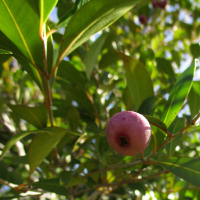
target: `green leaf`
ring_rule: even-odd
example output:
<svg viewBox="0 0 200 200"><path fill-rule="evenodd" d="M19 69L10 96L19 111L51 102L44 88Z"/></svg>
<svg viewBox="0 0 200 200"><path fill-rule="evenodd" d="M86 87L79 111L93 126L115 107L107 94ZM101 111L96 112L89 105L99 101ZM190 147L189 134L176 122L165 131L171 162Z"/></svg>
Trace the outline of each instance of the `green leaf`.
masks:
<svg viewBox="0 0 200 200"><path fill-rule="evenodd" d="M193 43L195 44L191 44L190 49L192 54L194 58L196 58L200 57L200 44L198 43Z"/></svg>
<svg viewBox="0 0 200 200"><path fill-rule="evenodd" d="M156 57L157 66L159 71L167 74L172 81L174 81L175 77L175 74L172 67L172 61L162 58L158 57L157 59Z"/></svg>
<svg viewBox="0 0 200 200"><path fill-rule="evenodd" d="M0 160L5 156L6 152L12 148L16 143L17 142L27 136L31 134L34 134L38 132L39 131L27 131L29 132L25 132L17 134L14 136L8 141L3 149L3 150L0 156Z"/></svg>
<svg viewBox="0 0 200 200"><path fill-rule="evenodd" d="M63 38L63 42L60 47L58 61L61 61L65 56L69 55L72 51L78 47L91 37L94 34L101 30L110 25L127 12L132 8L141 1L137 0L122 0L124 1L118 0L91 0L82 7L74 14L66 28Z"/></svg>
<svg viewBox="0 0 200 200"><path fill-rule="evenodd" d="M192 87L188 96L188 102L190 109L191 112L191 116L192 118L196 116L195 115L199 113L200 109L200 82L198 81L194 81Z"/></svg>
<svg viewBox="0 0 200 200"><path fill-rule="evenodd" d="M174 174L179 177L197 186L200 186L200 170L199 165L200 167L200 161L199 159L189 158L170 158L170 160L163 161L159 161L159 163L163 165L168 169Z"/></svg>
<svg viewBox="0 0 200 200"><path fill-rule="evenodd" d="M35 66L31 65L29 61L11 41L0 31L0 48L2 48L13 53L13 55L18 61L24 70L26 70L28 73L30 75L40 88L42 91L43 86L42 79L41 81L41 76L34 67Z"/></svg>
<svg viewBox="0 0 200 200"><path fill-rule="evenodd" d="M46 0L40 0L40 26L43 26L44 24L47 20L51 12L56 5L58 1L59 0L50 0L52 1Z"/></svg>
<svg viewBox="0 0 200 200"><path fill-rule="evenodd" d="M47 121L47 110L44 104L41 105L36 107L30 107L22 105L9 105L9 107L14 113L15 114L20 118L24 119L25 120L31 124L38 128L42 128L46 127Z"/></svg>
<svg viewBox="0 0 200 200"><path fill-rule="evenodd" d="M54 179L49 179L43 180L36 182L32 183L31 186L38 188L39 188L46 191L55 193L61 195L68 196L69 194L69 192L67 188L61 185L60 184L60 179L56 178Z"/></svg>
<svg viewBox="0 0 200 200"><path fill-rule="evenodd" d="M195 69L196 67L195 62L193 62L190 67L185 70L179 77L175 83L170 93L169 98L165 106L163 114L161 118L161 120L165 123L168 128L170 124L171 124L181 109L188 94L191 88L191 87L193 80Z"/></svg>
<svg viewBox="0 0 200 200"><path fill-rule="evenodd" d="M28 161L30 168L30 169L29 173L32 174L35 169L53 149L59 142L64 136L66 132L66 130L58 127L50 127L52 128L48 128L44 130L46 131L40 130L37 132L40 133L35 136L29 146L27 155L28 157Z"/></svg>
<svg viewBox="0 0 200 200"><path fill-rule="evenodd" d="M0 0L0 29L6 36L33 65L43 71L43 46L39 36L39 17L37 11L37 2L35 1L20 0L16 1L8 0ZM11 47L7 46L9 50L13 52Z"/></svg>
<svg viewBox="0 0 200 200"><path fill-rule="evenodd" d="M153 115L154 112L159 105L163 100L163 99L156 96L155 96L148 98L143 102L138 111L139 113L149 115Z"/></svg>
<svg viewBox="0 0 200 200"><path fill-rule="evenodd" d="M167 131L167 128L165 124L159 119L152 116L146 115L144 115L145 119L146 117L150 124L151 124L155 126L160 128L162 130Z"/></svg>
<svg viewBox="0 0 200 200"><path fill-rule="evenodd" d="M66 61L62 61L59 66L58 70L57 77L58 78L67 83L69 83L69 82L75 86L81 88L83 90L85 90L85 80L83 74L81 74L81 72L76 69L73 65Z"/></svg>
<svg viewBox="0 0 200 200"><path fill-rule="evenodd" d="M89 51L87 54L85 62L86 70L86 74L88 79L90 79L90 77L94 68L97 63L98 56L100 53L107 37L107 34L105 33L103 34L94 42Z"/></svg>
<svg viewBox="0 0 200 200"><path fill-rule="evenodd" d="M146 99L154 96L153 85L149 72L147 70L144 65L135 59L122 53L120 53L122 59L124 63L125 72L127 83L128 88L131 96L135 105L136 109L137 111L141 105Z"/></svg>
<svg viewBox="0 0 200 200"><path fill-rule="evenodd" d="M2 49L0 49L0 54L12 54L12 52Z"/></svg>

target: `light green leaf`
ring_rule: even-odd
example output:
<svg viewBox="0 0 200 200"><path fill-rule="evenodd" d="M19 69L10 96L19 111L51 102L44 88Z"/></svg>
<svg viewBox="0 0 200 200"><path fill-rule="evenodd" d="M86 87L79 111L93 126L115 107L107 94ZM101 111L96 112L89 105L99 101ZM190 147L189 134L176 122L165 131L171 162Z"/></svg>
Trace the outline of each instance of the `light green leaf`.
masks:
<svg viewBox="0 0 200 200"><path fill-rule="evenodd" d="M43 26L46 22L51 12L56 5L58 1L59 0L40 0L40 26Z"/></svg>
<svg viewBox="0 0 200 200"><path fill-rule="evenodd" d="M185 70L179 77L175 83L170 93L169 98L165 106L163 114L161 118L168 128L173 121L181 109L188 94L192 85L195 69L196 67L195 62L193 62L190 67Z"/></svg>
<svg viewBox="0 0 200 200"><path fill-rule="evenodd" d="M94 68L97 63L97 60L99 55L101 51L105 41L107 37L107 34L105 33L103 34L94 42L86 56L85 64L86 68L86 74L88 79L90 79L90 77Z"/></svg>
<svg viewBox="0 0 200 200"><path fill-rule="evenodd" d="M165 161L159 161L159 163L163 165L168 169L174 174L179 177L197 186L200 186L200 170L199 165L200 167L200 161L199 159L189 158L170 158L170 161L169 159Z"/></svg>
<svg viewBox="0 0 200 200"><path fill-rule="evenodd" d="M2 49L0 49L0 54L12 54L12 52Z"/></svg>
<svg viewBox="0 0 200 200"><path fill-rule="evenodd" d="M61 44L58 59L59 63L63 58L71 53L75 49L82 44L87 40L94 34L101 30L110 25L123 15L140 2L139 0L122 0L124 1L118 0L91 0L82 7L74 14L66 28L63 39L63 43Z"/></svg>
<svg viewBox="0 0 200 200"><path fill-rule="evenodd" d="M19 50L29 61L31 63L36 67L43 71L43 46L39 36L39 26L40 20L37 11L37 1L17 0L19 1L7 0L0 0L0 29L6 36ZM9 50L15 53L8 45L6 50Z"/></svg>
<svg viewBox="0 0 200 200"><path fill-rule="evenodd" d="M29 173L32 174L35 169L53 149L59 142L64 136L66 132L66 130L58 127L53 127L45 129L45 132L39 131L40 134L37 134L33 139L29 146L27 155L28 157L28 161L30 168L30 169Z"/></svg>
<svg viewBox="0 0 200 200"><path fill-rule="evenodd" d="M21 118L38 128L44 128L46 126L47 122L47 110L44 104L41 105L36 107L31 107L20 105L9 105L10 109L20 118Z"/></svg>
<svg viewBox="0 0 200 200"><path fill-rule="evenodd" d="M154 96L154 94L152 80L151 80L149 72L147 70L144 65L135 59L122 53L120 53L120 55L124 63L124 66L127 84L129 91L135 105L136 110L138 110L141 105L146 99Z"/></svg>

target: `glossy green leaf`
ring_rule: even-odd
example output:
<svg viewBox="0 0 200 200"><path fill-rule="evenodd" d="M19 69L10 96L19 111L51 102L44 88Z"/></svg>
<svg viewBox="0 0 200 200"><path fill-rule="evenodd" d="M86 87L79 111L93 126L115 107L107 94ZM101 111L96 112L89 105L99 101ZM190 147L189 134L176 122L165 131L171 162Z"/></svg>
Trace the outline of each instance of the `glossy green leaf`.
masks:
<svg viewBox="0 0 200 200"><path fill-rule="evenodd" d="M40 0L40 21L41 19L40 24L42 27L43 25L47 20L51 12L56 5L58 1L59 0L50 0L52 1L46 0Z"/></svg>
<svg viewBox="0 0 200 200"><path fill-rule="evenodd" d="M161 118L168 128L173 121L181 109L188 94L191 88L193 80L195 70L196 66L194 62L193 62L190 67L185 70L179 77L175 83L170 93L169 98L165 106L165 108L163 114Z"/></svg>
<svg viewBox="0 0 200 200"><path fill-rule="evenodd" d="M132 57L128 56L127 56L124 54L120 53L122 60L123 60L126 78L127 84L129 91L130 94L132 98L136 108L137 111L141 105L146 99L154 96L153 85L149 72L147 70L144 65Z"/></svg>
<svg viewBox="0 0 200 200"><path fill-rule="evenodd" d="M200 186L200 170L199 165L200 167L200 161L199 159L191 158L170 158L170 161L169 159L164 161L159 161L159 163L163 165L168 169L174 174L179 177L197 186Z"/></svg>
<svg viewBox="0 0 200 200"><path fill-rule="evenodd" d="M101 30L110 25L123 15L140 2L139 0L122 0L124 1L118 0L91 0L78 10L71 19L65 31L62 44L61 43L58 59L60 62L64 57L68 55L75 49L82 44L87 40L94 34Z"/></svg>
<svg viewBox="0 0 200 200"><path fill-rule="evenodd" d="M36 67L43 71L43 46L39 36L39 24L40 22L36 7L37 2L22 0L15 1L9 0L0 0L0 29L6 36L19 50L29 61L31 63ZM9 45L7 50L11 50L14 54L11 47L10 49Z"/></svg>
<svg viewBox="0 0 200 200"><path fill-rule="evenodd" d="M69 194L69 193L68 189L60 184L60 179L56 178L54 179L47 179L32 183L31 185L34 187L39 188L46 191L55 193L61 195L68 196Z"/></svg>
<svg viewBox="0 0 200 200"><path fill-rule="evenodd" d="M31 124L38 128L44 128L46 126L47 122L47 110L44 104L41 105L36 107L31 107L20 105L9 105L10 109L20 118L25 120Z"/></svg>
<svg viewBox="0 0 200 200"><path fill-rule="evenodd" d="M87 78L90 79L90 77L94 68L97 63L97 60L100 53L107 37L107 34L104 34L100 36L92 45L88 53L87 54L85 61L86 71Z"/></svg>
<svg viewBox="0 0 200 200"><path fill-rule="evenodd" d="M37 134L33 139L29 146L27 155L28 157L28 161L30 168L30 169L29 173L32 174L35 169L53 149L59 142L64 136L66 132L66 130L61 128L56 127L53 127L45 129L45 133L43 130L37 132L41 134Z"/></svg>
<svg viewBox="0 0 200 200"><path fill-rule="evenodd" d="M188 103L190 108L191 114L191 116L192 118L199 113L200 109L200 82L198 81L194 81L192 87L188 96Z"/></svg>

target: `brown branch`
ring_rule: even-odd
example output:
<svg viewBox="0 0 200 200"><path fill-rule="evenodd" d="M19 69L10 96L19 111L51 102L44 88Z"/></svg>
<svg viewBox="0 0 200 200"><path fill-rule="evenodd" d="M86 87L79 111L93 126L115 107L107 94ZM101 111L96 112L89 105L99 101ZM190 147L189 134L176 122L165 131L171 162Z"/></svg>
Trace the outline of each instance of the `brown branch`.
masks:
<svg viewBox="0 0 200 200"><path fill-rule="evenodd" d="M41 40L43 44L43 60L44 68L44 72L43 76L46 87L46 92L44 93L45 103L46 106L48 110L49 114L50 121L52 128L53 126L53 118L52 103L53 99L52 101L52 93L49 82L48 68L47 59L47 44L46 29L47 28L43 27L42 32L40 35Z"/></svg>

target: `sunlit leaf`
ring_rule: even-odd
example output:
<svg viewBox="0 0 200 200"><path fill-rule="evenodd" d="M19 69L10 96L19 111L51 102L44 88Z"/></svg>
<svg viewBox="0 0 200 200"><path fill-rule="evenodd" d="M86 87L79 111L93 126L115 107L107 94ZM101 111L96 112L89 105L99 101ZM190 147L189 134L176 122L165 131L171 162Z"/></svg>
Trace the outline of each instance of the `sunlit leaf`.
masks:
<svg viewBox="0 0 200 200"><path fill-rule="evenodd" d="M181 109L188 94L190 90L192 83L196 66L194 62L193 62L190 67L185 70L179 77L175 83L170 93L169 98L165 106L165 108L163 114L161 118L168 128L173 121Z"/></svg>
<svg viewBox="0 0 200 200"><path fill-rule="evenodd" d="M27 59L31 63L36 67L43 71L43 46L39 36L39 17L36 9L36 2L23 0L14 1L10 0L0 0L0 29L6 36L19 50ZM15 53L12 49L7 46L9 48L5 50L10 50Z"/></svg>
<svg viewBox="0 0 200 200"><path fill-rule="evenodd" d="M43 26L44 24L47 20L51 12L55 6L57 4L58 0L50 0L52 1L46 0L40 0L40 26Z"/></svg>
<svg viewBox="0 0 200 200"><path fill-rule="evenodd" d="M100 0L102 1L96 0L91 0L78 10L71 19L67 27L64 35L62 45L61 43L58 59L60 61L67 55L87 40L94 34L103 29L111 24L128 11L132 8L139 2L141 1L137 0L122 0L124 1L118 0Z"/></svg>

